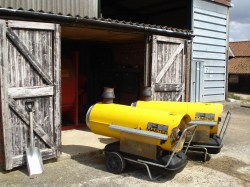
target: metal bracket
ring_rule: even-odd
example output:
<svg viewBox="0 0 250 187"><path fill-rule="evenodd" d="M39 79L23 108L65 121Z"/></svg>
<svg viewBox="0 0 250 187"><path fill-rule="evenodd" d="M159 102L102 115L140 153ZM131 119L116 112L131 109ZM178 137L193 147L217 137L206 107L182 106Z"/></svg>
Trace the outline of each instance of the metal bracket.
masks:
<svg viewBox="0 0 250 187"><path fill-rule="evenodd" d="M204 151L204 163L206 160L208 152L207 149L210 148L218 148L218 149L222 147L223 145L223 140L226 133L227 129L228 128L231 117L231 112L228 111L227 113L221 129L219 135L220 140L221 138L220 144L215 146L211 145L201 144L203 145L199 145L193 144L195 145L190 146L190 148L195 149L203 149ZM184 147L186 147L185 145Z"/></svg>
<svg viewBox="0 0 250 187"><path fill-rule="evenodd" d="M187 151L194 135L197 127L197 125L193 125L191 126L190 126L186 128L185 129L181 135L181 138L180 136L179 140L174 148L174 150L173 150L171 155L167 163L165 164L167 165L163 165L156 163L152 162L139 159L135 160L128 158L123 158L126 160L137 163L143 165L147 168L148 174L150 179L153 180L157 179L160 176L158 176L155 178L152 177L150 170L149 165L151 165L163 168L167 169L166 168L168 167L172 160L176 152L177 146L178 148L181 141L180 140L185 136L188 131L188 130L193 129L194 129L192 133L192 135L188 143L187 147L185 151L185 155Z"/></svg>
<svg viewBox="0 0 250 187"><path fill-rule="evenodd" d="M128 133L142 136L153 138L159 139L164 141L168 139L168 135L161 134L147 131L143 130L141 130L130 128L125 127L117 125L115 125L111 124L110 126L109 124L109 128L111 128L111 129L119 131Z"/></svg>
<svg viewBox="0 0 250 187"><path fill-rule="evenodd" d="M217 124L217 122L215 121L205 121L197 120L193 120L188 123L190 124L200 125L207 126L216 126Z"/></svg>

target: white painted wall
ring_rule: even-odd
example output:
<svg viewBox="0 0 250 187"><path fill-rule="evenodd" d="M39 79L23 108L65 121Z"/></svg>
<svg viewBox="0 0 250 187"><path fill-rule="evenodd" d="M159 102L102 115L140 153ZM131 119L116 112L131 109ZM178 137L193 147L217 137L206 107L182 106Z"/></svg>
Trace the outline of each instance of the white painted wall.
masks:
<svg viewBox="0 0 250 187"><path fill-rule="evenodd" d="M211 102L216 101L221 101L225 100L226 78L227 80L226 71L227 61L227 57L226 52L228 44L228 7L215 3L211 1L201 0L194 0L193 3L193 22L192 22L194 34L195 36L193 40L192 57L191 68L192 66L191 75L191 101Z"/></svg>

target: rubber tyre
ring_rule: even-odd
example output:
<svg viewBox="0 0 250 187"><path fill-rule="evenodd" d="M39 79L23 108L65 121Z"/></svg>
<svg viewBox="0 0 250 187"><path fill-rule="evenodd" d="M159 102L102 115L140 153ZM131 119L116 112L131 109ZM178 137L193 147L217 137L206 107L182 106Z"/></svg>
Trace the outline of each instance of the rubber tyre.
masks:
<svg viewBox="0 0 250 187"><path fill-rule="evenodd" d="M120 154L117 152L105 152L105 156L106 162L105 164L108 171L115 174L119 174L123 172L125 168L125 161L121 154Z"/></svg>

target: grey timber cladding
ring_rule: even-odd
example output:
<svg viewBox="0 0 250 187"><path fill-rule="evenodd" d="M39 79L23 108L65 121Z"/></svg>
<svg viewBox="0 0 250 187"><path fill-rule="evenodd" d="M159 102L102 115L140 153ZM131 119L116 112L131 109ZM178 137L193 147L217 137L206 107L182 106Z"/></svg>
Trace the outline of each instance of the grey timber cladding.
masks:
<svg viewBox="0 0 250 187"><path fill-rule="evenodd" d="M152 43L152 63L151 76L152 98L153 100L168 101L185 101L185 76L186 58L185 49L186 47L184 39L173 38L169 37L154 35Z"/></svg>
<svg viewBox="0 0 250 187"><path fill-rule="evenodd" d="M98 0L0 0L0 7L5 8L21 9L26 10L32 10L37 12L39 11L47 13L59 14L64 15L70 15L74 17L76 16L80 16L82 17L86 16L93 17L97 17L98 15Z"/></svg>
<svg viewBox="0 0 250 187"><path fill-rule="evenodd" d="M5 167L8 171L13 168L25 164L25 157L26 147L30 144L29 135L29 116L25 106L26 99L31 99L35 101L34 108L34 136L35 145L40 148L44 159L59 157L60 153L61 122L60 103L60 75L60 26L56 24L36 23L32 22L14 21L9 20L7 21L0 20L0 31L1 37L0 53L3 56L0 58L1 86L1 97L2 119L1 124L3 127L5 156Z"/></svg>
<svg viewBox="0 0 250 187"><path fill-rule="evenodd" d="M193 30L195 36L193 40L193 60L192 62L193 68L191 68L197 72L192 72L193 75L196 74L196 78L194 78L196 83L196 93L193 100L198 101L202 101L206 102L211 101L221 101L225 99L226 71L226 64L227 57L226 52L228 44L228 40L227 25L228 24L227 15L228 7L217 4L211 2L200 0L194 0L193 11Z"/></svg>

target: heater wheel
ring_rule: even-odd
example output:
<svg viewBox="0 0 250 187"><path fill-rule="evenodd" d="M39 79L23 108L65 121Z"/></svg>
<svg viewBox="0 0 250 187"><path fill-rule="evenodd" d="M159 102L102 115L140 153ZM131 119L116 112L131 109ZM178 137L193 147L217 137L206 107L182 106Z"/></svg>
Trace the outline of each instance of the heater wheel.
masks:
<svg viewBox="0 0 250 187"><path fill-rule="evenodd" d="M115 174L119 174L123 172L125 168L125 161L121 154L120 154L117 152L105 152L106 163L106 167L108 171Z"/></svg>

